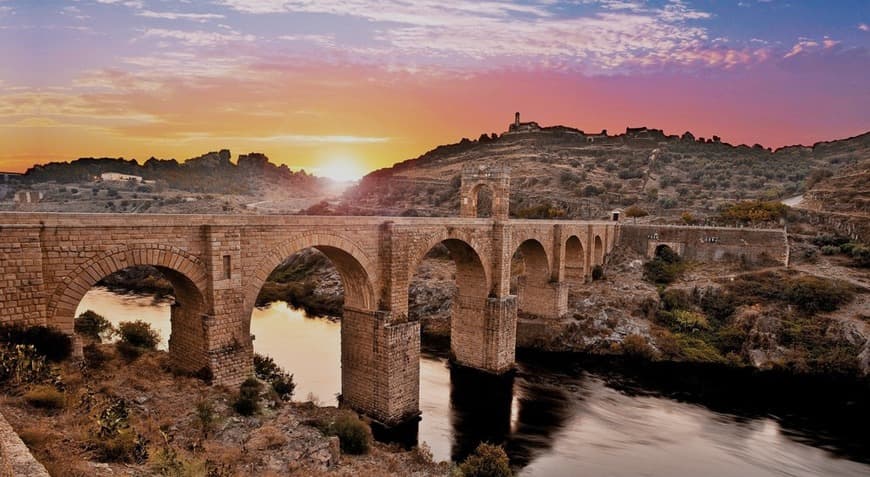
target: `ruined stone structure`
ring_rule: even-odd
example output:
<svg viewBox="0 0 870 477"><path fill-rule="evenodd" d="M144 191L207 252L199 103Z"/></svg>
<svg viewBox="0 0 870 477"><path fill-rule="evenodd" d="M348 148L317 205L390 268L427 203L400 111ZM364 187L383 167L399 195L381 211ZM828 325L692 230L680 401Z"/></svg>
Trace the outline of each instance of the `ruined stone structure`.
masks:
<svg viewBox="0 0 870 477"><path fill-rule="evenodd" d="M342 403L386 424L396 424L419 414L420 325L408 319L408 289L412 276L425 255L438 244L446 245L456 265L457 294L453 302L451 345L456 363L490 373L504 373L514 364L517 310L545 317L558 317L566 311L568 287L582 284L617 241L618 224L607 222L508 220L509 175L506 169L473 168L463 171L462 217L454 218L69 214L0 213L0 304L2 320L30 325L45 324L72 334L76 309L86 292L105 276L133 265L155 265L174 286L176 302L171 308L170 358L175 367L186 372L210 371L217 383L235 386L251 374L253 341L249 324L257 295L270 273L289 256L310 246L322 251L341 274L346 296L342 323ZM484 186L492 190L493 218L476 218L476 193ZM510 291L511 259L519 251L526 269L515 295Z"/></svg>
<svg viewBox="0 0 870 477"><path fill-rule="evenodd" d="M747 228L647 225L634 225L622 224L620 232L620 244L630 247L649 258L654 256L657 248L664 245L669 247L681 257L691 260L703 262L710 262L730 260L742 260L753 263L775 262L788 266L789 247L785 229L753 229Z"/></svg>

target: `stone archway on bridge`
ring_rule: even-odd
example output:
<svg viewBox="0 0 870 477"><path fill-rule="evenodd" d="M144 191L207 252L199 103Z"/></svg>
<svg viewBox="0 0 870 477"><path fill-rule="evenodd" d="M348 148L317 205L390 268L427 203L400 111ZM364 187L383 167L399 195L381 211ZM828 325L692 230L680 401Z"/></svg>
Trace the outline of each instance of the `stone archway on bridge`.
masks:
<svg viewBox="0 0 870 477"><path fill-rule="evenodd" d="M348 236L319 232L311 232L295 236L275 246L260 260L245 296L244 329L249 332L252 314L258 294L271 273L287 259L304 249L314 249L324 254L339 273L344 291L344 304L340 323L341 345L341 403L383 422L400 422L419 410L417 389L401 389L391 394L390 385L402 377L409 381L418 381L418 371L405 369L387 372L391 360L404 355L419 356L419 329L408 330L398 325L392 327L388 315L377 309L376 288L378 277L374 261ZM393 400L405 402L406 406L391 406ZM416 341L411 342L408 335L416 335ZM405 394L413 398L406 400Z"/></svg>
<svg viewBox="0 0 870 477"><path fill-rule="evenodd" d="M510 170L507 166L470 165L463 168L461 174L460 199L460 217L479 218L479 193L484 188L491 190L491 218L499 220L507 220L509 216Z"/></svg>
<svg viewBox="0 0 870 477"><path fill-rule="evenodd" d="M455 288L450 307L450 335L451 351L456 362L466 366L484 368L487 361L485 342L486 336L485 318L490 288L488 275L482 257L472 245L462 239L445 237L439 237L429 243L425 252L412 262L414 266L409 269L408 285L412 282L413 276L424 260L433 252L446 249L447 255L455 268Z"/></svg>
<svg viewBox="0 0 870 477"><path fill-rule="evenodd" d="M587 273L586 268L586 263L585 250L582 242L578 236L572 235L565 241L565 272L564 277L570 287L578 287L585 282Z"/></svg>
<svg viewBox="0 0 870 477"><path fill-rule="evenodd" d="M519 244L513 255L511 262L512 288L511 293L517 296L518 311L537 316L549 316L553 314L553 305L550 290L550 279L551 275L548 255L542 243L535 239L528 239Z"/></svg>
<svg viewBox="0 0 870 477"><path fill-rule="evenodd" d="M76 309L86 293L102 279L116 272L135 266L153 266L172 284L175 300L171 307L171 332L169 338L169 348L170 362L175 369L192 373L199 372L209 367L209 358L205 320L211 313L211 305L207 299L208 282L206 268L200 259L179 248L159 245L135 245L116 248L101 253L84 262L68 275L51 296L48 303L49 324L74 336L74 322Z"/></svg>
<svg viewBox="0 0 870 477"><path fill-rule="evenodd" d="M604 265L605 252L603 240L600 236L596 235L593 241L593 265Z"/></svg>
<svg viewBox="0 0 870 477"><path fill-rule="evenodd" d="M348 238L337 234L319 233L307 233L293 237L273 247L258 264L245 296L246 317L249 325L250 315L255 305L257 296L271 273L288 258L296 253L308 248L314 248L326 256L339 273L345 293L345 308L368 311L376 311L375 285L377 274L374 260L367 255L361 247Z"/></svg>

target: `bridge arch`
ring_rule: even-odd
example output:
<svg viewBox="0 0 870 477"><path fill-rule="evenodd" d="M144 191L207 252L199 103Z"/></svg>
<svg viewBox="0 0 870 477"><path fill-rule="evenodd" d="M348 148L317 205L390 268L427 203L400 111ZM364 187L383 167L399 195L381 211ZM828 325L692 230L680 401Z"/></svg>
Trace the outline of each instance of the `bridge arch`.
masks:
<svg viewBox="0 0 870 477"><path fill-rule="evenodd" d="M169 338L169 354L173 367L184 371L197 372L208 366L208 352L204 316L211 314L211 305L208 301L207 272L204 263L198 258L182 249L176 247L159 245L127 245L102 252L82 263L64 279L49 299L48 308L49 324L73 336L76 309L87 292L102 279L116 272L135 266L153 266L172 284L175 300L171 308L171 332Z"/></svg>
<svg viewBox="0 0 870 477"><path fill-rule="evenodd" d="M526 239L517 246L514 252L513 257L522 263L522 273L530 283L543 284L548 282L551 276L550 269L550 259L546 249L540 241L536 239Z"/></svg>
<svg viewBox="0 0 870 477"><path fill-rule="evenodd" d="M565 272L564 277L570 286L579 286L585 281L586 271L586 264L585 249L581 239L576 235L572 235L565 241Z"/></svg>
<svg viewBox="0 0 870 477"><path fill-rule="evenodd" d="M604 263L605 252L604 245L603 241L599 235L595 235L593 242L593 265L603 265Z"/></svg>
<svg viewBox="0 0 870 477"><path fill-rule="evenodd" d="M377 270L374 260L358 245L348 238L338 234L314 232L298 235L282 242L273 247L257 264L245 297L246 310L245 319L249 320L255 304L257 296L271 273L287 258L306 248L314 248L326 255L339 272L345 292L345 307L370 311L375 311L377 304L374 285L377 281Z"/></svg>

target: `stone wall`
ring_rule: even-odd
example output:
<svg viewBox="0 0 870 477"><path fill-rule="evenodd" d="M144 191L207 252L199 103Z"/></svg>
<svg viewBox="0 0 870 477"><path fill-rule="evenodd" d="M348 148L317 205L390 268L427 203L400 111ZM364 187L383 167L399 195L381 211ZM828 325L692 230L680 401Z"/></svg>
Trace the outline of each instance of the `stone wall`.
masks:
<svg viewBox="0 0 870 477"><path fill-rule="evenodd" d="M620 228L620 243L629 247L649 258L653 257L657 246L666 245L672 248L685 259L706 262L744 259L754 263L772 260L787 265L788 246L785 230L738 228L642 225L622 224Z"/></svg>
<svg viewBox="0 0 870 477"><path fill-rule="evenodd" d="M8 423L3 415L0 413L0 477L50 477L44 466L35 459L27 447Z"/></svg>

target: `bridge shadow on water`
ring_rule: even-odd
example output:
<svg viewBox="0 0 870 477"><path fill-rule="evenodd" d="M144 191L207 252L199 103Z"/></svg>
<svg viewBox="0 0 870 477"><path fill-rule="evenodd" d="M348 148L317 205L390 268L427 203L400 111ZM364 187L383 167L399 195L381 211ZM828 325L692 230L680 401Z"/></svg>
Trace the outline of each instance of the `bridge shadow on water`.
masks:
<svg viewBox="0 0 870 477"><path fill-rule="evenodd" d="M623 362L612 358L580 358L570 355L520 353L517 371L504 376L495 376L454 365L449 368L450 390L449 411L451 461L460 462L472 452L481 441L502 445L510 457L513 468L520 469L552 450L563 434L582 430L584 416L603 399L610 399L600 389L606 388L628 399L648 397L699 406L714 419L722 419L737 426L773 419L779 427L779 432L784 438L824 450L840 457L859 462L870 463L870 450L866 443L866 423L870 422L870 387L866 382L826 377L798 378L792 376L704 366ZM419 423L419 419L399 429L374 429L377 439L402 443L409 448L418 443Z"/></svg>

